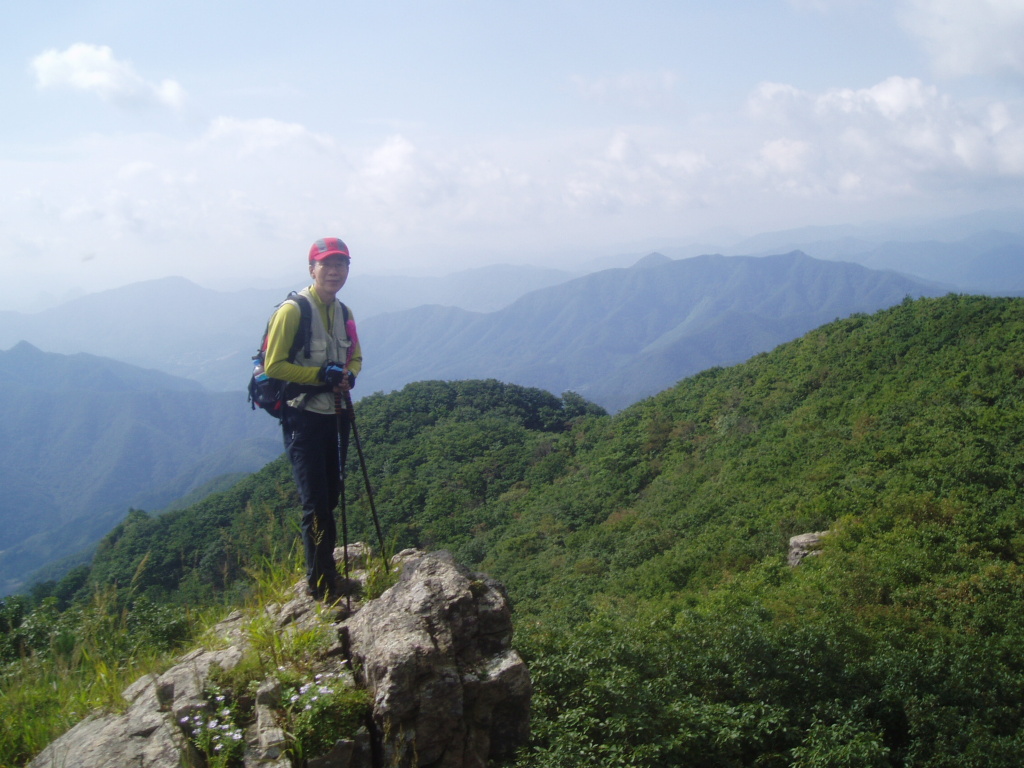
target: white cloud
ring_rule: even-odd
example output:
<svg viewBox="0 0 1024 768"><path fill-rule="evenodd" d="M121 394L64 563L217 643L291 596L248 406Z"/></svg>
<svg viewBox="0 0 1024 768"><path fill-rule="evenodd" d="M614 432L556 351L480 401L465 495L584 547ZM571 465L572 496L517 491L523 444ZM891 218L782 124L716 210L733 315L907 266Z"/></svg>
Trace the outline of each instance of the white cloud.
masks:
<svg viewBox="0 0 1024 768"><path fill-rule="evenodd" d="M859 180L854 187L874 193L927 185L926 178L937 174L966 183L994 176L1012 176L1021 174L1018 159L1024 151L1019 117L1008 104L993 104L980 108L959 104L949 96L915 78L892 77L866 89L835 89L816 94L777 84L763 84L751 95L750 112L755 121L782 134L777 142L767 142L765 160L778 158L780 149L797 145L814 148L818 163L812 167L790 164L790 173L815 173L839 189L852 188L843 178ZM766 163L778 171L785 169L778 161Z"/></svg>
<svg viewBox="0 0 1024 768"><path fill-rule="evenodd" d="M368 179L376 179L385 180L406 177L413 171L413 165L416 154L416 147L403 136L393 136L386 139L382 145L368 155L363 172Z"/></svg>
<svg viewBox="0 0 1024 768"><path fill-rule="evenodd" d="M703 152L677 133L635 127L618 129L602 141L600 136L577 141L575 146L566 148L547 167L533 166L536 179L533 189L541 191L547 200L546 214L556 226L575 233L575 237L585 238L588 226L609 231L624 227L643 231L652 228L659 229L674 216L686 215L689 208L703 199L716 184L714 176L721 169Z"/></svg>
<svg viewBox="0 0 1024 768"><path fill-rule="evenodd" d="M876 114L889 121L897 121L904 117L911 119L935 109L949 111L950 101L941 95L936 87L926 85L917 78L892 77L866 89L834 89L816 98L816 106L821 114L833 113L870 115Z"/></svg>
<svg viewBox="0 0 1024 768"><path fill-rule="evenodd" d="M748 103L749 110L755 118L788 122L807 120L809 110L819 119L854 119L858 117L879 117L891 122L906 117L911 119L925 112L950 109L950 100L941 94L935 86L927 85L917 78L891 77L871 87L859 89L831 89L820 94L803 91L787 84L762 83L753 92Z"/></svg>
<svg viewBox="0 0 1024 768"><path fill-rule="evenodd" d="M807 142L788 139L776 139L765 143L760 152L760 156L766 167L789 174L800 172L804 170L806 161L810 152L810 146Z"/></svg>
<svg viewBox="0 0 1024 768"><path fill-rule="evenodd" d="M940 73L952 75L965 75L1003 73L1024 74L1024 3L1019 0L906 0L900 15L905 26L914 34L921 38Z"/></svg>
<svg viewBox="0 0 1024 768"><path fill-rule="evenodd" d="M38 87L45 89L63 87L94 93L104 100L119 104L131 104L154 103L174 109L179 109L185 101L185 91L178 82L168 79L155 83L147 81L137 74L129 62L116 60L110 47L76 42L64 51L50 49L35 57L31 63Z"/></svg>
<svg viewBox="0 0 1024 768"><path fill-rule="evenodd" d="M869 218L930 209L968 198L978 208L1024 186L1024 108L1018 103L966 104L921 79L892 77L864 89L802 90L787 84L765 83L751 93L747 111L655 126L626 125L552 134L543 139L442 140L409 127L357 143L341 134L325 136L295 122L218 117L190 141L150 134L85 137L53 149L47 163L40 148L32 159L0 158L0 207L8 213L0 233L0 272L28 277L39 252L67 259L55 272L84 290L175 273L229 288L243 278L279 276L288 268L281 255L327 232L338 233L357 251L373 256L369 270L405 268L410 261L442 253L447 268L458 268L454 253L490 254L505 249L526 261L530 252L571 248L607 253L636 238L685 237L711 227L741 221L745 227L772 228L831 219ZM6 263L17 255L21 268Z"/></svg>
<svg viewBox="0 0 1024 768"><path fill-rule="evenodd" d="M329 137L313 133L300 124L284 122L268 118L244 120L226 117L219 117L214 120L199 145L215 145L221 150L226 147L232 148L238 155L247 155L277 151L289 146L310 148L317 151L330 150L333 146L333 140Z"/></svg>
<svg viewBox="0 0 1024 768"><path fill-rule="evenodd" d="M674 98L674 91L679 78L676 74L670 71L658 72L633 72L621 74L613 77L593 78L574 76L569 80L580 95L585 99L601 103L625 103L633 107L649 108L658 106Z"/></svg>

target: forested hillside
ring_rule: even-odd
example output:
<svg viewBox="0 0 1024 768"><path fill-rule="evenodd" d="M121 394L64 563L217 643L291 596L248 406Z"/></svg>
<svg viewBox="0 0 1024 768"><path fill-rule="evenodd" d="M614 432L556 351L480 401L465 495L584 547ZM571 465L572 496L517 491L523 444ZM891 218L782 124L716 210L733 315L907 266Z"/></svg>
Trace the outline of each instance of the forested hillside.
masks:
<svg viewBox="0 0 1024 768"><path fill-rule="evenodd" d="M480 505L494 501L533 471L531 457L580 416L605 412L568 392L562 399L545 392L492 381L421 382L388 396L374 395L357 406L357 423L384 528L394 549L416 544L434 548L471 540L460 532L475 528ZM93 582L128 584L151 599L202 602L236 587L244 592L247 569L264 560L287 557L298 535L298 501L287 460L283 456L223 494L215 494L191 508L151 517L136 509L101 542L92 569ZM349 523L354 538L377 542L353 445L350 451L349 494L352 500Z"/></svg>
<svg viewBox="0 0 1024 768"><path fill-rule="evenodd" d="M425 382L360 401L356 414L384 529L393 546L451 547L458 558L504 581L517 608L517 647L525 651L535 680L534 742L517 766L1017 766L1024 751L1024 583L1020 563L1024 550L1024 348L1024 300L951 296L905 302L886 311L833 322L736 367L711 369L611 417L580 399L487 382ZM153 520L138 512L107 538L89 574L47 588L65 602L114 580L156 600L195 601L244 590L248 560L285 555L296 536L297 512L286 465L276 462L227 493ZM351 467L348 512L353 537L373 541L369 512L355 466ZM785 562L789 536L828 529L822 553L793 568Z"/></svg>

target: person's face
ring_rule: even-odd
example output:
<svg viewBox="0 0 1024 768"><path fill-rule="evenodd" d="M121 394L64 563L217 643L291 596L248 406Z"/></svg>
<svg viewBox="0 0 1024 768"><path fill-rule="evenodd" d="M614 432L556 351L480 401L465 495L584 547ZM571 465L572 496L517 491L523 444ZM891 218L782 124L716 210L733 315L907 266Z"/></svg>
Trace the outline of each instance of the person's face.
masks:
<svg viewBox="0 0 1024 768"><path fill-rule="evenodd" d="M349 271L349 260L339 255L332 255L322 260L314 261L310 266L310 272L318 292L322 298L332 298L344 285L347 279Z"/></svg>

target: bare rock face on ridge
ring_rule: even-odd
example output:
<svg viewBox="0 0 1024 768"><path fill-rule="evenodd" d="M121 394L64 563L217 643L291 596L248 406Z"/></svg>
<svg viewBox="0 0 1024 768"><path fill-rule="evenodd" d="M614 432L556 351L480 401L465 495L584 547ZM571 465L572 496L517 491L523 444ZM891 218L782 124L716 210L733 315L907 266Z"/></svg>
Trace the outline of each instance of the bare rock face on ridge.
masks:
<svg viewBox="0 0 1024 768"><path fill-rule="evenodd" d="M483 768L491 758L512 754L528 738L531 683L526 665L511 647L511 612L504 590L499 583L456 564L449 553L406 551L392 561L403 569L399 582L380 597L363 605L353 602L351 615L339 606L330 611L309 599L298 584L294 601L266 608L279 633L318 621L332 624L338 640L327 653L324 667L353 666L357 681L372 697L372 726L353 738L339 739L327 755L306 755L307 765L322 768L367 768L378 765L393 768ZM230 646L222 650L194 650L163 675L146 675L123 692L129 706L123 714L94 714L53 742L29 764L29 768L123 768L177 768L204 765L182 725L194 714L209 711L203 695L212 667L230 670L243 659L249 644L242 615L236 613L216 628ZM254 717L245 732L245 767L292 768L272 706L275 681L270 677L261 688ZM348 561L353 562L353 550L365 557L362 545L350 545ZM356 570L352 576L365 582L365 571Z"/></svg>
<svg viewBox="0 0 1024 768"><path fill-rule="evenodd" d="M787 559L788 565L795 567L808 557L821 555L823 542L830 532L826 531L818 531L794 536L789 539L789 547Z"/></svg>
<svg viewBox="0 0 1024 768"><path fill-rule="evenodd" d="M373 716L379 733L384 733L384 766L486 767L488 757L507 756L527 740L531 682L527 668L511 645L512 631L511 612L502 586L457 565L447 551L413 558L405 566L400 581L385 594L362 609L347 624L352 659L367 689L373 693Z"/></svg>

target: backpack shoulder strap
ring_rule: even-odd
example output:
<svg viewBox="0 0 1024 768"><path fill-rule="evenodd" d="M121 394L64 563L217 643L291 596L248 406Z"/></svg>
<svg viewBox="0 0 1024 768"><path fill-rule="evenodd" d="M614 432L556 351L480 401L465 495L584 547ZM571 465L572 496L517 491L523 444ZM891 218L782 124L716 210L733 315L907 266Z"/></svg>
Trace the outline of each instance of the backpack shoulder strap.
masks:
<svg viewBox="0 0 1024 768"><path fill-rule="evenodd" d="M307 359L311 357L311 336L312 308L307 298L300 293L292 291L285 300L291 300L297 305L300 311L300 324L292 344L289 354L289 361L293 361L297 358L300 347L303 351L304 355Z"/></svg>

